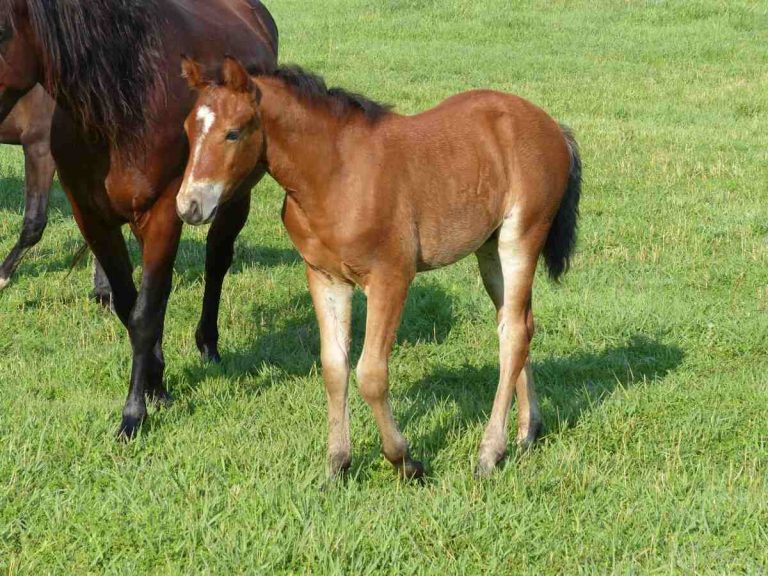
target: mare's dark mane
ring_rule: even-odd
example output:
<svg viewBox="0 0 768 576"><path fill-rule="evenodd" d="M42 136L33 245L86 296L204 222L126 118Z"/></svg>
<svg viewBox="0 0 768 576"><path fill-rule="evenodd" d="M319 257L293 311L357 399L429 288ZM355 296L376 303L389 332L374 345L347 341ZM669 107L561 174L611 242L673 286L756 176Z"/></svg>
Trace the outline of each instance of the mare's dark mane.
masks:
<svg viewBox="0 0 768 576"><path fill-rule="evenodd" d="M39 43L47 72L44 81L46 89L66 107L73 117L88 131L113 142L125 138L136 139L147 123L147 109L155 88L159 87L160 40L160 19L157 0L25 0L34 35ZM13 21L13 1L0 0L0 16L4 22Z"/></svg>
<svg viewBox="0 0 768 576"><path fill-rule="evenodd" d="M391 112L392 106L374 101L357 93L350 92L338 87L328 88L323 78L294 65L278 67L270 76L277 78L290 87L297 96L316 103L325 104L337 117L342 117L354 112L361 112L370 122L376 122Z"/></svg>

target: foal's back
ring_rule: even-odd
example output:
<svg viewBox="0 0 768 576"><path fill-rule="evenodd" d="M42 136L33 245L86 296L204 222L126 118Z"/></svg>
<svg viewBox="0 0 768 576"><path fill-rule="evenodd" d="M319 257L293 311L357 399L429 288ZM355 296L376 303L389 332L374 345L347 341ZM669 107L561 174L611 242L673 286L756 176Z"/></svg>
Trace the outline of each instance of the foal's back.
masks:
<svg viewBox="0 0 768 576"><path fill-rule="evenodd" d="M570 155L560 126L543 110L519 97L495 91L479 90L453 96L434 108L413 116L391 115L376 128L379 157L375 174L375 195L397 205L402 220L396 224L402 228L407 224L413 232L409 236L417 255L417 267L423 270L447 265L477 250L501 225L504 219L514 215L523 221L549 221L556 211L566 187L570 164Z"/></svg>

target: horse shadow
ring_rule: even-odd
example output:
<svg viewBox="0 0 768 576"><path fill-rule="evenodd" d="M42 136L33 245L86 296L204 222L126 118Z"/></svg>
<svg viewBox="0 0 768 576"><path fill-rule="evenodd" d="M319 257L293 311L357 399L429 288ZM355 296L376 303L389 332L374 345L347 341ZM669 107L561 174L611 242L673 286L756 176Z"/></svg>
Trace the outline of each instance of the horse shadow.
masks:
<svg viewBox="0 0 768 576"><path fill-rule="evenodd" d="M531 363L545 427L541 444L545 445L556 436L570 429L609 398L617 390L639 384L661 380L676 369L685 357L684 351L677 346L665 344L654 338L638 334L620 345L595 352L582 350L566 357L549 358ZM458 369L439 368L398 393L407 398L409 407L398 415L398 420L410 428L428 427L427 433L411 438L414 453L429 463L430 473L440 473L439 455L447 449L446 438L461 438L474 429L482 428L488 420L498 382L498 364L479 366L466 365ZM352 472L356 476L370 474L371 464L380 459L380 448L377 444L356 457ZM510 441L514 442L515 417L513 404L510 426ZM453 413L449 418L433 418L434 414L447 409Z"/></svg>
<svg viewBox="0 0 768 576"><path fill-rule="evenodd" d="M237 274L253 266L268 267L293 266L299 264L302 260L298 252L293 249L254 244L241 237L236 242L233 262L227 274L230 275ZM175 263L174 284L178 287L183 287L203 282L205 273L206 249L206 239L183 237L180 243ZM137 247L131 255L134 262L140 261L140 256Z"/></svg>
<svg viewBox="0 0 768 576"><path fill-rule="evenodd" d="M259 395L276 382L276 378L263 376L274 372L288 376L304 376L320 365L320 336L311 296L307 290L289 300L268 304L255 303L250 311L254 325L261 327L247 346L236 350L222 350L224 357L223 363L215 366L192 363L183 368L183 389L192 391L211 375L222 376L243 383L246 375L245 393ZM436 282L420 282L411 286L397 340L399 344L423 342L441 343L448 337L454 322L453 300ZM358 358L362 350L365 329L366 301L362 293L356 290L352 304L352 322L350 358Z"/></svg>

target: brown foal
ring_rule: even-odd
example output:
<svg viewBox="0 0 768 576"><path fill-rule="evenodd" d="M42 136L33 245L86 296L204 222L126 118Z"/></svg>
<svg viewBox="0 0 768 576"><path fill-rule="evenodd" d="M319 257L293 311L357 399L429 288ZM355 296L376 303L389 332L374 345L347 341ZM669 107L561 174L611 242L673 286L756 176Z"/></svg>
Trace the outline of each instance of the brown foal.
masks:
<svg viewBox="0 0 768 576"><path fill-rule="evenodd" d="M507 415L515 393L518 401L517 445L529 446L540 433L542 425L528 354L534 328L531 301L534 273L541 253L554 279L566 271L575 241L582 166L574 137L538 107L516 96L490 91L473 91L453 96L432 110L413 116L403 116L358 95L327 88L321 79L296 68L281 68L272 74L251 77L235 59L225 61L221 85L205 81L197 64L185 58L182 69L190 85L200 94L185 124L192 150L176 205L181 217L190 224L205 223L255 169L263 166L287 192L282 216L289 234L305 261L309 284L320 327L323 373L327 389L330 475L336 475L349 467L351 448L347 407L352 286L361 286L367 297L366 341L356 370L360 391L376 417L385 456L405 478L422 476L424 466L410 457L407 443L394 420L388 396L388 362L410 284L416 273L449 265L475 252L484 284L497 310L500 345L500 379L492 412L481 443L476 474L488 475L507 451Z"/></svg>

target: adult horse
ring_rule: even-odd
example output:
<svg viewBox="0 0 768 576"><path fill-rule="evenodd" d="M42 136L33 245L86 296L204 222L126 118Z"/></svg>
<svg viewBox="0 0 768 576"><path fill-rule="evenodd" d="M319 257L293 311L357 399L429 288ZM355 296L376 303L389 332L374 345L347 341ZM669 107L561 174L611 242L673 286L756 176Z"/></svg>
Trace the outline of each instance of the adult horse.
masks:
<svg viewBox="0 0 768 576"><path fill-rule="evenodd" d="M189 54L206 64L217 65L225 54L235 54L252 69L265 71L275 67L277 55L277 27L267 9L257 0L0 0L0 54L8 69L1 81L8 91L22 95L41 82L59 105L53 120L51 148L75 218L85 238L104 269L112 287L114 309L129 332L133 355L129 390L119 430L121 436L132 437L146 416L146 398L164 402L169 398L163 382L162 332L182 223L176 213L175 200L189 151L182 124L195 99L178 73L181 53ZM204 309L195 339L203 356L217 358L217 315L222 283L232 259L234 242L247 217L251 188L263 175L257 171L239 186L232 208L219 210L208 236ZM132 279L130 259L119 227L128 222L142 247L143 275L138 293Z"/></svg>
<svg viewBox="0 0 768 576"><path fill-rule="evenodd" d="M0 94L0 143L5 144L19 145L23 147L25 162L25 206L24 219L19 239L0 267L0 290L6 287L25 253L40 241L47 222L47 209L49 193L55 172L55 164L50 152L50 131L55 103L46 93L42 87L38 85L22 97L6 93Z"/></svg>
<svg viewBox="0 0 768 576"><path fill-rule="evenodd" d="M25 164L25 206L23 223L19 239L0 266L0 291L7 286L25 254L40 241L47 224L47 211L50 191L55 173L55 163L50 151L50 134L55 102L40 85L36 86L22 97L13 91L0 89L0 144L20 145L23 149ZM98 301L108 305L111 299L111 292L103 271L96 262L94 268L94 289L92 295ZM4 68L0 67L0 78Z"/></svg>

